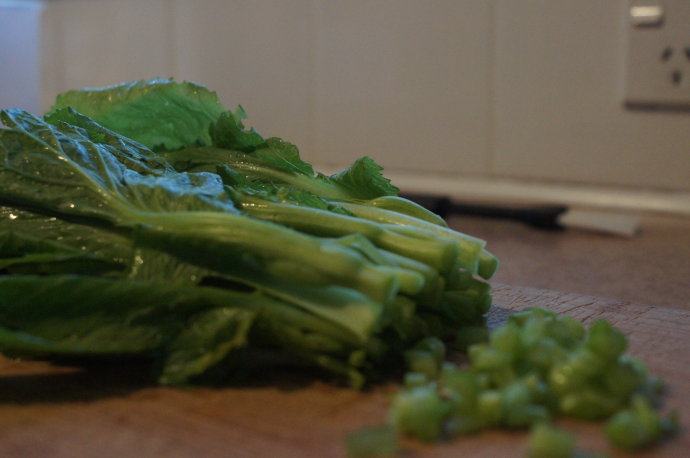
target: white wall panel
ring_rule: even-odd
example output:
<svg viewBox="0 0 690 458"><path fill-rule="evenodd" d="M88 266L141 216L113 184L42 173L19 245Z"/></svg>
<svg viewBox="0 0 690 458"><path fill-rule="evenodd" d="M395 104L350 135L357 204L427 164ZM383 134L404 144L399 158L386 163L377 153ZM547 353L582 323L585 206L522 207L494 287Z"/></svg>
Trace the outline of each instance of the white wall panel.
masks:
<svg viewBox="0 0 690 458"><path fill-rule="evenodd" d="M170 76L174 69L174 54L171 1L167 0L61 0L44 2L45 6L42 42L43 48L43 106L48 109L57 93L69 89L90 85L102 85L155 76Z"/></svg>
<svg viewBox="0 0 690 458"><path fill-rule="evenodd" d="M40 35L42 3L37 2L0 2L0 108L13 107L19 107L36 113L40 108L41 80L40 75L41 52Z"/></svg>
<svg viewBox="0 0 690 458"><path fill-rule="evenodd" d="M447 0L416 1L408 0L350 1L342 2L320 1L316 47L316 98L315 121L316 147L325 163L336 165L344 164L361 155L371 155L389 168L432 171L444 173L481 173L487 171L487 123L489 82L488 78L491 38L490 2Z"/></svg>
<svg viewBox="0 0 690 458"><path fill-rule="evenodd" d="M624 108L622 90L623 77L625 1L582 0L577 2L561 1L525 1L497 0L496 5L496 37L494 109L494 144L492 172L501 176L662 188L690 189L690 112L634 112Z"/></svg>

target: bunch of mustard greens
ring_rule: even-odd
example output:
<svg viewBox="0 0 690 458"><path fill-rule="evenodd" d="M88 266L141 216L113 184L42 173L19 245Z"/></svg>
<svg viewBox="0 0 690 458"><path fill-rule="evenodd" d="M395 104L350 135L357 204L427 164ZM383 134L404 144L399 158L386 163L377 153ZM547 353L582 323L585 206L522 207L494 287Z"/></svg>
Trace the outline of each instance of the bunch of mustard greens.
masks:
<svg viewBox="0 0 690 458"><path fill-rule="evenodd" d="M365 156L331 177L315 172L292 144L279 138L265 138L243 125L245 111L224 109L214 93L197 84L159 79L61 93L51 111L41 118L18 109L2 110L0 133L0 352L8 355L75 363L104 359L136 358L150 361L161 384L184 384L207 380L228 380L277 366L314 368L357 387L388 374L403 362L405 352L424 337L452 338L460 328L481 326L492 299L487 282L499 264L480 239L449 229L440 217L401 197L373 160Z"/></svg>

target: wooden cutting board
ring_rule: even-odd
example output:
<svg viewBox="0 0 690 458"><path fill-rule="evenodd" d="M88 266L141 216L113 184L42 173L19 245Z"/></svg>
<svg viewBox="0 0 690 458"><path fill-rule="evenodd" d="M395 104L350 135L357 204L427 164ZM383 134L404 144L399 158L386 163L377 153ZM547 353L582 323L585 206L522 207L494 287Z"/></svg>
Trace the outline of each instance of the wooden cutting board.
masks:
<svg viewBox="0 0 690 458"><path fill-rule="evenodd" d="M255 386L217 389L205 388L184 390L152 387L145 383L143 373L122 367L86 371L53 367L44 363L12 361L0 358L0 457L52 456L63 457L86 456L249 457L324 457L345 455L344 440L347 433L362 426L381 423L385 418L389 395L395 391L393 384L363 393L331 386L321 382L276 384L270 381ZM597 318L609 319L629 336L631 353L645 361L653 372L669 382L666 407L678 409L686 426L690 415L690 311L625 303L573 294L498 285L495 289L494 307L490 316L490 325L499 324L513 311L533 306L546 307L588 322ZM406 443L406 456L467 456L480 457L525 456L526 433L493 431L434 446ZM562 425L577 433L579 445L586 450L607 451L600 425L565 421ZM637 456L657 456L680 457L690 456L690 437L683 433L673 441ZM608 450L611 457L626 455Z"/></svg>

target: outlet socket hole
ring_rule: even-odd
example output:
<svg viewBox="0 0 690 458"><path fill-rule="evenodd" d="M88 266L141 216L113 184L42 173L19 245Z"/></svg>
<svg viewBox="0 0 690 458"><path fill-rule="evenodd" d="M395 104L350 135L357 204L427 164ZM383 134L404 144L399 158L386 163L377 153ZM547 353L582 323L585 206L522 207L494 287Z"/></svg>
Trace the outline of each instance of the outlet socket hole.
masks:
<svg viewBox="0 0 690 458"><path fill-rule="evenodd" d="M682 75L681 71L676 69L671 74L671 80L674 85L678 85L681 83L682 79Z"/></svg>
<svg viewBox="0 0 690 458"><path fill-rule="evenodd" d="M684 49L684 52L686 57L690 62L690 46L686 46Z"/></svg>
<svg viewBox="0 0 690 458"><path fill-rule="evenodd" d="M669 46L668 46L663 49L663 50L661 54L661 60L664 62L668 62L671 58L673 54L673 48Z"/></svg>

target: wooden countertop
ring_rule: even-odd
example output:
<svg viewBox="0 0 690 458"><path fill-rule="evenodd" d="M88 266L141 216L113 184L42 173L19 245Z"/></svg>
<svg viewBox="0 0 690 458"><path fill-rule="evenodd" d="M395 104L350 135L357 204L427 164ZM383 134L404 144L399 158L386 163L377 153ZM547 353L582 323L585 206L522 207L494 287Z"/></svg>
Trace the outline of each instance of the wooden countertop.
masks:
<svg viewBox="0 0 690 458"><path fill-rule="evenodd" d="M393 384L362 393L317 382L307 383L266 383L262 385L218 389L204 388L180 390L147 386L143 372L123 367L86 371L54 367L40 362L22 362L0 359L0 456L44 456L67 457L83 456L248 457L324 457L345 455L344 440L347 433L362 426L381 423L385 418L388 396L396 390ZM512 311L539 305L587 321L599 318L609 319L629 336L631 353L647 363L652 372L666 380L669 388L665 406L679 410L683 424L687 424L690 408L690 311L600 299L589 296L499 285L495 289L495 300L489 323L496 326ZM406 444L407 456L467 456L480 457L525 456L526 433L492 431L433 446L424 446L413 443ZM566 421L563 425L578 434L578 446L591 451L607 450L600 425ZM679 437L653 450L636 456L659 456L678 457L690 455L690 438L686 432ZM626 456L616 451L610 456Z"/></svg>
<svg viewBox="0 0 690 458"><path fill-rule="evenodd" d="M492 281L509 284L572 292L600 297L613 298L668 307L690 309L690 217L648 214L641 216L641 232L630 238L578 230L552 231L538 230L519 222L472 217L452 217L448 222L451 227L486 240L489 248L503 262Z"/></svg>

